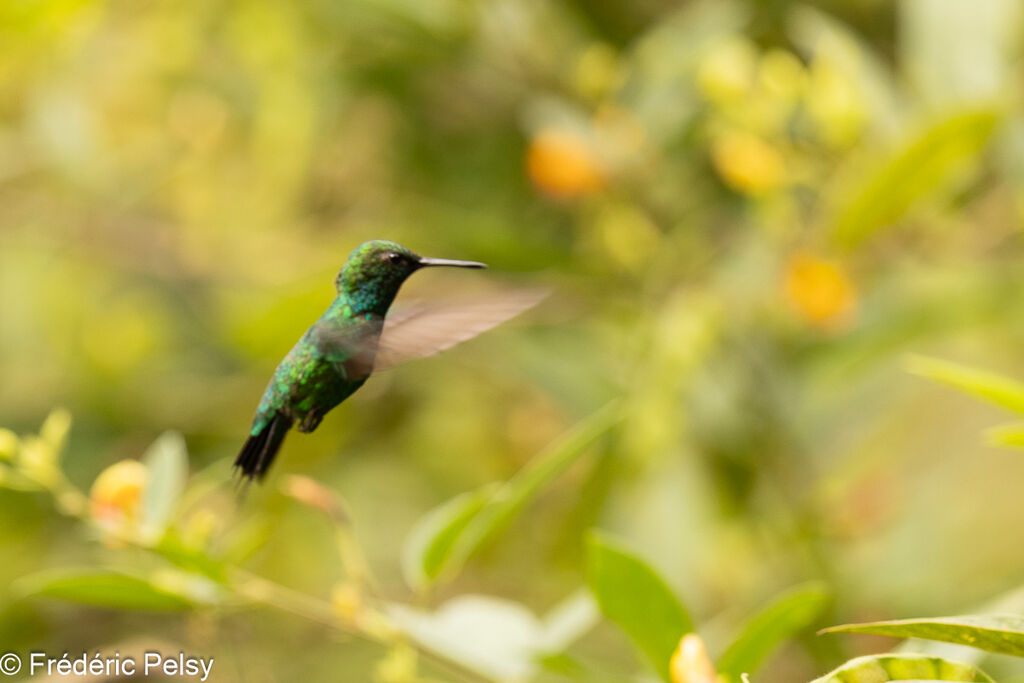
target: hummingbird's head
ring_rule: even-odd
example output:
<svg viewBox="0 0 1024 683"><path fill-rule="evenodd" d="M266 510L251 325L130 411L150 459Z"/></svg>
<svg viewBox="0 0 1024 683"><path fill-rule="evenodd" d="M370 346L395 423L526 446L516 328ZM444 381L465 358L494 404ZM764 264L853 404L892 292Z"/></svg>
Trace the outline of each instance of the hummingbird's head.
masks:
<svg viewBox="0 0 1024 683"><path fill-rule="evenodd" d="M444 266L470 268L486 268L485 264L477 262L429 258L421 256L401 245L387 240L372 240L359 245L351 254L338 275L336 282L339 296L345 297L356 313L374 313L384 315L397 294L402 283L414 272L425 267Z"/></svg>

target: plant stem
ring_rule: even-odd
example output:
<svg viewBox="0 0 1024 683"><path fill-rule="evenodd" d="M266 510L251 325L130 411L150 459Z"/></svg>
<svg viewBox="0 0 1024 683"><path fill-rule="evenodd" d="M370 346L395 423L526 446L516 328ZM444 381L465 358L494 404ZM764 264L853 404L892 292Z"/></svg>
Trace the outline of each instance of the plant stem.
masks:
<svg viewBox="0 0 1024 683"><path fill-rule="evenodd" d="M226 586L237 596L250 602L272 607L344 632L349 635L389 646L404 643L411 646L421 657L460 680L472 683L494 683L493 679L441 654L416 643L384 614L378 610L367 607L356 607L349 616L326 601L271 581L235 566L226 566L227 577ZM48 485L24 474L31 482L50 492L60 513L90 525L89 498L68 480L61 470ZM336 518L339 549L348 575L362 588L374 583L368 564L356 540L348 517ZM157 555L174 563L174 558L167 555L158 544L148 542L132 530L105 530L108 535L120 542Z"/></svg>
<svg viewBox="0 0 1024 683"><path fill-rule="evenodd" d="M383 614L375 610L362 610L348 618L341 614L325 601L266 579L241 569L234 568L230 573L229 584L236 594L250 601L272 607L344 632L349 635L386 645L394 645L401 642L409 642L424 659L459 679L473 683L493 683L493 679L467 667L456 661L413 642Z"/></svg>

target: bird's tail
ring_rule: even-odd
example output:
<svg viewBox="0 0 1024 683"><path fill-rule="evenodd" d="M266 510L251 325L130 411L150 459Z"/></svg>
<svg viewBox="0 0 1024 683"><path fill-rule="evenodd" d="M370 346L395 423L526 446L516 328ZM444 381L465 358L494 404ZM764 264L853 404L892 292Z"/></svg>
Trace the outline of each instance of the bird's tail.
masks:
<svg viewBox="0 0 1024 683"><path fill-rule="evenodd" d="M250 480L263 478L281 446L288 431L292 426L292 420L282 413L277 412L260 432L249 437L243 446L234 463L235 468L240 470L242 477Z"/></svg>

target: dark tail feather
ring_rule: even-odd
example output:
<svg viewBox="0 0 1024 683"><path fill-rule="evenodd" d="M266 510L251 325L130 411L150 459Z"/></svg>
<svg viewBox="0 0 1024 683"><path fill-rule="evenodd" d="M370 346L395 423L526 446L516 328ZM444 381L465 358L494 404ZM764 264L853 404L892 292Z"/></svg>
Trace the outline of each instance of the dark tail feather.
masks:
<svg viewBox="0 0 1024 683"><path fill-rule="evenodd" d="M242 477L250 480L263 478L279 450L288 431L292 425L292 420L281 413L276 413L269 423L256 435L249 437L243 446L234 463L235 469L240 469Z"/></svg>

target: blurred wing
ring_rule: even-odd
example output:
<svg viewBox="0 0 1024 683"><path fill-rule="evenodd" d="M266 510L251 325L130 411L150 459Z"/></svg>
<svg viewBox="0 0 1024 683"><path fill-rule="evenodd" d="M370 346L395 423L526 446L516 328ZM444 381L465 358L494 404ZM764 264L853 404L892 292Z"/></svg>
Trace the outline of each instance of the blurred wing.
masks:
<svg viewBox="0 0 1024 683"><path fill-rule="evenodd" d="M373 369L382 370L408 360L430 356L476 336L534 306L547 296L548 290L533 289L501 292L475 298L455 299L411 306L386 318L377 351Z"/></svg>
<svg viewBox="0 0 1024 683"><path fill-rule="evenodd" d="M315 327L313 335L320 357L334 364L343 378L349 381L356 381L367 378L373 368L378 333L382 325L379 321L375 324L371 322L357 325L343 325L336 321L319 321Z"/></svg>

